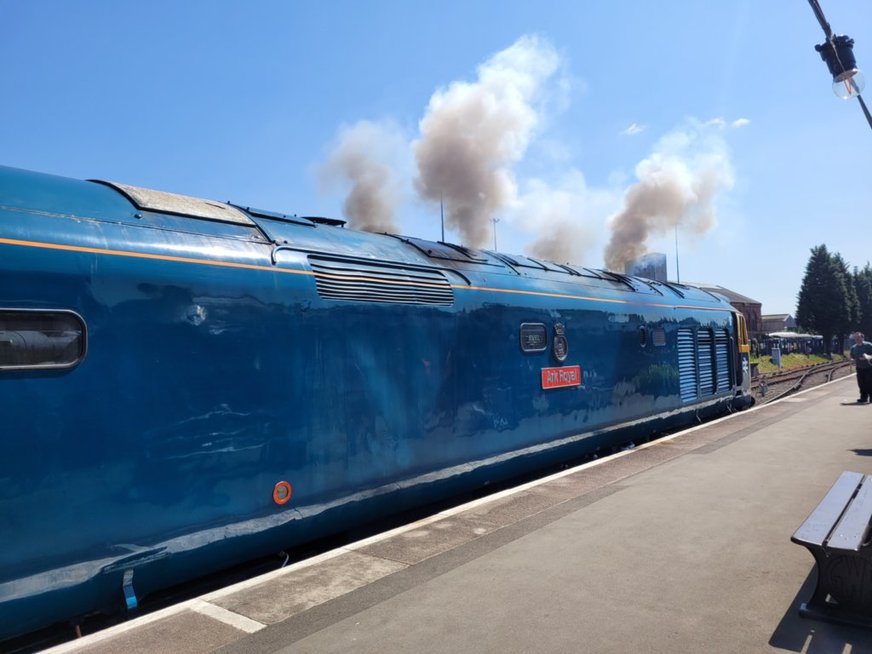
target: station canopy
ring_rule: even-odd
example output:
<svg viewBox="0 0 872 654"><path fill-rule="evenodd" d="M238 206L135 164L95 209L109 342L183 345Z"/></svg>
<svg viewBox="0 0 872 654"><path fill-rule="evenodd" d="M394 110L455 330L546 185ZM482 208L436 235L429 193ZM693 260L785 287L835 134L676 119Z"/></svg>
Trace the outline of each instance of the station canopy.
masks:
<svg viewBox="0 0 872 654"><path fill-rule="evenodd" d="M776 338L788 340L819 340L824 338L820 335L792 332L774 332L767 334L767 337L772 338Z"/></svg>

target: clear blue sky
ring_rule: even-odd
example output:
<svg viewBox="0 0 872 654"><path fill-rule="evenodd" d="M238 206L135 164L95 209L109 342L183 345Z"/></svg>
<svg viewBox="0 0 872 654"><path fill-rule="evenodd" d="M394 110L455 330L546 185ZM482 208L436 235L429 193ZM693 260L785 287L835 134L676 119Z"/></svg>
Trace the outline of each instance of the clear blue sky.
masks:
<svg viewBox="0 0 872 654"><path fill-rule="evenodd" d="M0 0L0 164L80 178L99 178L304 215L341 216L350 182L335 154L338 144L367 124L372 128L362 150L391 170L393 221L404 234L439 239L439 207L414 190L422 141L439 150L426 120L434 106L472 95L498 113L478 123L470 139L484 133L499 146L483 168L503 191L478 217L496 217L499 250L527 253L544 231L570 247L573 262L600 268L611 232L607 222L626 210L634 188L676 173L687 205L670 219L678 223L681 280L717 283L762 301L764 313L792 313L810 248L823 242L858 267L872 259L872 133L856 102L835 98L826 67L812 47L824 37L806 1L686 0L389 1L293 2L30 0ZM866 0L820 0L835 33L853 36L857 60L872 82L872 4ZM648 237L645 247L668 254L670 278L675 279L675 230L666 227ZM449 226L447 240L470 240L464 231ZM518 82L512 65L532 66ZM485 246L492 247L493 225L487 223ZM487 82L492 71L501 71L494 87Z"/></svg>

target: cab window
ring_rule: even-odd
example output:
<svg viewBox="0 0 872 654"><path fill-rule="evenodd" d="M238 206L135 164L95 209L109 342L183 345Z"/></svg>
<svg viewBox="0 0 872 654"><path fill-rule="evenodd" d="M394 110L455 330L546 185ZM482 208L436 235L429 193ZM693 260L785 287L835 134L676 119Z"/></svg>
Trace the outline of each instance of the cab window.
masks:
<svg viewBox="0 0 872 654"><path fill-rule="evenodd" d="M55 311L12 309L0 309L0 370L35 369L59 369L75 367L84 357L86 348L86 332L85 325L81 317L70 311Z"/></svg>

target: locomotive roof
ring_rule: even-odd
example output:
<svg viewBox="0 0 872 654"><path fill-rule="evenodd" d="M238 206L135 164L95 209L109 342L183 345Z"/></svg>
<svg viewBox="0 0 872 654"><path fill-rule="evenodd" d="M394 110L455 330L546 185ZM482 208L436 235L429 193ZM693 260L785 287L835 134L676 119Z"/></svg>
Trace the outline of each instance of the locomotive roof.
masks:
<svg viewBox="0 0 872 654"><path fill-rule="evenodd" d="M342 228L343 221L283 214L240 205L98 180L82 181L0 166L0 193L7 208L81 220L94 220L152 229L143 233L143 243L151 247L164 245L167 237L158 234L175 233L182 239L206 237L273 246L272 265L277 264L276 254L282 250L295 251L304 256L314 255L344 258L352 267L357 264L397 266L452 272L471 286L489 283L487 278L476 275L491 273L550 282L579 284L609 292L632 292L664 298L668 302L694 301L709 304L722 301L704 290L672 282L661 282L565 263L557 263L527 256L470 248L457 244L389 234L378 234ZM231 257L243 246L233 246L226 254ZM245 257L252 257L250 247Z"/></svg>

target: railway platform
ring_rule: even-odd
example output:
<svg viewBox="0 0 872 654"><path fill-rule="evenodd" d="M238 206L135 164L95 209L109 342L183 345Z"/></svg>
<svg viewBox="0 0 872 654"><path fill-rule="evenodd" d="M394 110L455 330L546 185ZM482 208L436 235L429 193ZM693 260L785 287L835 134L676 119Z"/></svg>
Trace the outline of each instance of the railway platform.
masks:
<svg viewBox="0 0 872 654"><path fill-rule="evenodd" d="M256 652L388 654L399 652L529 653L674 652L872 652L872 631L799 618L798 606L810 597L815 583L812 555L789 539L844 469L872 474L872 405L842 405L857 396L854 377L848 377L474 502L54 648L49 652L250 653Z"/></svg>

